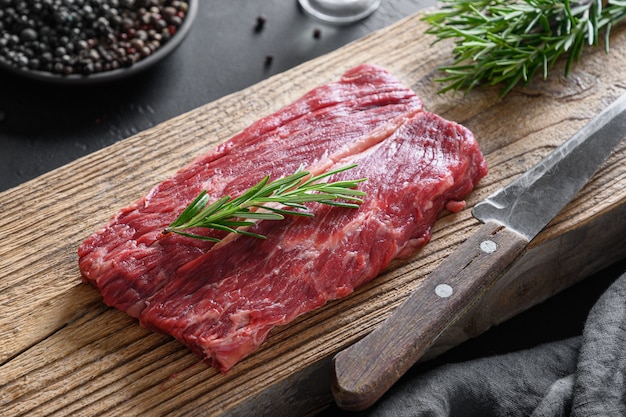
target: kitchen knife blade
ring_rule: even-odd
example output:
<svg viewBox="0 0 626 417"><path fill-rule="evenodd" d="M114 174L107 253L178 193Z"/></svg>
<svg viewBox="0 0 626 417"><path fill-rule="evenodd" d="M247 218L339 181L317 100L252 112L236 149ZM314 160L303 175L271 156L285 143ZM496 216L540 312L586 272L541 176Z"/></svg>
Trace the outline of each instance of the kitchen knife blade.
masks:
<svg viewBox="0 0 626 417"><path fill-rule="evenodd" d="M507 271L528 245L567 204L596 172L626 135L626 94L618 99L568 140L520 177L473 207L472 214L484 224L452 254L441 263L408 298L377 328L361 340L337 354L332 361L331 390L338 406L346 410L359 411L371 406L431 347L445 330L453 324Z"/></svg>

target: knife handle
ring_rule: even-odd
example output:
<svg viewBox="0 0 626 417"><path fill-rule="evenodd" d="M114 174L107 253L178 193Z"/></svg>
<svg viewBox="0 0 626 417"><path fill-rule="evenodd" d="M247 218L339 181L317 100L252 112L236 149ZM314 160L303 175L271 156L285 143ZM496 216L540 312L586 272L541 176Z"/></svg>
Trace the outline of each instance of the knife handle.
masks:
<svg viewBox="0 0 626 417"><path fill-rule="evenodd" d="M528 239L520 234L495 222L486 223L436 268L396 311L374 331L353 345L340 352L332 360L331 389L337 405L342 409L354 411L362 410L372 405L430 348L444 331L461 317L508 268L529 243Z"/></svg>

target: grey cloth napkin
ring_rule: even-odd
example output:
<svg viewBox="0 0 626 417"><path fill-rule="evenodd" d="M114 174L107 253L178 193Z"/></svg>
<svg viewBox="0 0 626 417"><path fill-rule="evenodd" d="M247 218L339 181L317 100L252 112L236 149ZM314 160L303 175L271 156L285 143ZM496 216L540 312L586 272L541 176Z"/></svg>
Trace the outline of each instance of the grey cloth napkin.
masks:
<svg viewBox="0 0 626 417"><path fill-rule="evenodd" d="M525 350L458 363L448 364L423 373L411 376L396 386L376 404L366 411L354 415L362 416L410 417L492 417L546 417L569 416L575 417L600 416L626 416L626 274L623 274L607 289L592 308L587 318L582 335L544 344Z"/></svg>

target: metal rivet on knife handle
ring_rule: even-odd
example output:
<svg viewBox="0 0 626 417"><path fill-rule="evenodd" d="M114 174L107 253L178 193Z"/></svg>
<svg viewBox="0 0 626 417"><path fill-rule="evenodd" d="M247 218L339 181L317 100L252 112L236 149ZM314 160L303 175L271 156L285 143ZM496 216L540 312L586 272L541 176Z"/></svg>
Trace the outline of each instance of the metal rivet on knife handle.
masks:
<svg viewBox="0 0 626 417"><path fill-rule="evenodd" d="M485 253L492 253L496 251L497 249L497 244L491 240L485 240L480 243L480 249Z"/></svg>
<svg viewBox="0 0 626 417"><path fill-rule="evenodd" d="M451 296L453 292L453 288L450 285L446 284L440 284L435 287L435 291L436 295L442 298L446 298Z"/></svg>

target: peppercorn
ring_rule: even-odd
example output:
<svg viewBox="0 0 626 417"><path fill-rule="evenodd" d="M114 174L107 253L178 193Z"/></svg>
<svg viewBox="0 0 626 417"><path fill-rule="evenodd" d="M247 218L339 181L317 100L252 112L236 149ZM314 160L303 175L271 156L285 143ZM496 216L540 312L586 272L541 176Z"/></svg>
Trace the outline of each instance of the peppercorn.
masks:
<svg viewBox="0 0 626 417"><path fill-rule="evenodd" d="M30 0L0 0L0 60L14 67L64 75L75 74L86 75L132 65L141 59L151 55L168 41L183 23L189 6L186 2L178 0Z"/></svg>
<svg viewBox="0 0 626 417"><path fill-rule="evenodd" d="M20 39L22 43L32 42L36 40L38 36L36 31L30 27L26 27L28 28L23 29L20 34Z"/></svg>
<svg viewBox="0 0 626 417"><path fill-rule="evenodd" d="M265 15L259 15L256 20L255 31L258 32L262 31L264 28L267 19Z"/></svg>

